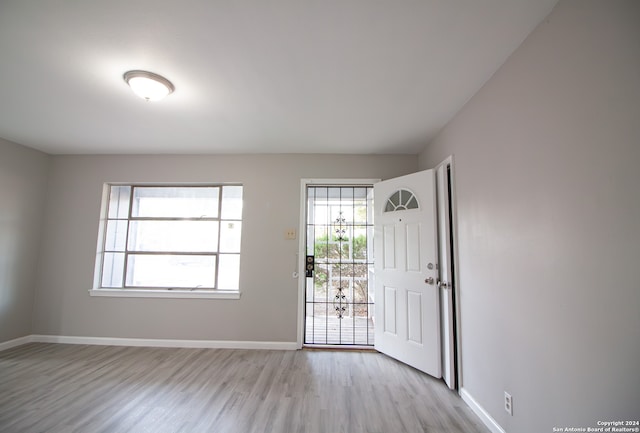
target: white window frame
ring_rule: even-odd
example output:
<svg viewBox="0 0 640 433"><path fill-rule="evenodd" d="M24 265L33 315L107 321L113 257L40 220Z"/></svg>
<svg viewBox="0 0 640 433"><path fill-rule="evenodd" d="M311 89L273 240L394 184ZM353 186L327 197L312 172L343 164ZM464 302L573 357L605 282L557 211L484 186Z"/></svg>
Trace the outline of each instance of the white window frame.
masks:
<svg viewBox="0 0 640 433"><path fill-rule="evenodd" d="M132 186L132 192L134 187L209 187L244 186L240 183L122 183L112 183L104 183L101 205L101 212L100 216L93 286L89 291L90 296L105 297L163 298L187 298L210 299L239 299L241 295L240 290L204 289L195 290L189 289L166 288L126 287L120 288L102 287L102 272L106 241L105 237L108 218L110 189L113 186ZM222 193L218 199L222 202ZM242 222L242 218L233 220ZM222 221L221 215L219 215L220 221Z"/></svg>

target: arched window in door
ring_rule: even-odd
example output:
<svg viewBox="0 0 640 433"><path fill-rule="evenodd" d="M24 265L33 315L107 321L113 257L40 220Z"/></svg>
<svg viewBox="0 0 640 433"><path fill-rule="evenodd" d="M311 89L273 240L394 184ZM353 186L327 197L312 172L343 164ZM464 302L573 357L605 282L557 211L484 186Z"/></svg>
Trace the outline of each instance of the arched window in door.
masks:
<svg viewBox="0 0 640 433"><path fill-rule="evenodd" d="M400 189L393 193L388 199L385 208L384 212L393 212L402 210L413 209L418 209L419 207L417 199L414 194L410 191L405 189Z"/></svg>

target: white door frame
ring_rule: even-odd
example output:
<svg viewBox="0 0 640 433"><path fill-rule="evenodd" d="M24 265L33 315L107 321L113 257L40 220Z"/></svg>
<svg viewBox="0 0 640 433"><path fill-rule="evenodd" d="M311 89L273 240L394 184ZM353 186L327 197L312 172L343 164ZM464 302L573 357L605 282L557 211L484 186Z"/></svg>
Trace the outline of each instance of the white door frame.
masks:
<svg viewBox="0 0 640 433"><path fill-rule="evenodd" d="M298 253L296 259L297 267L295 271L298 279L298 301L297 346L299 350L303 347L304 337L304 309L306 285L305 270L306 244L307 197L306 196L306 189L308 185L347 186L368 185L372 185L380 181L380 179L350 179L346 178L338 179L328 179L302 178L300 185L300 211L298 236L299 240Z"/></svg>
<svg viewBox="0 0 640 433"><path fill-rule="evenodd" d="M455 301L454 308L454 312L456 324L455 330L456 346L456 387L459 393L463 385L462 362L461 327L460 302L460 290L459 265L458 242L457 205L454 156L450 155L437 165L434 169L438 169L440 167L449 165L450 169L450 181L451 195L449 203L451 210L451 222L450 229L453 242L451 254L453 259L454 267L452 272L454 283L453 289Z"/></svg>

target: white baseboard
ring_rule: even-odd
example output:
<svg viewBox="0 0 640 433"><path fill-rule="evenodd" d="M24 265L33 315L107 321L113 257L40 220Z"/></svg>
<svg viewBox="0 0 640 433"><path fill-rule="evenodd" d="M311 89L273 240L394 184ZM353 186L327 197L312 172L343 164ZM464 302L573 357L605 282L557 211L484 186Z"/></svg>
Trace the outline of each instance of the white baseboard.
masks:
<svg viewBox="0 0 640 433"><path fill-rule="evenodd" d="M492 433L506 433L505 431L489 414L468 392L464 387L460 391L460 395L463 400L473 411L482 421Z"/></svg>
<svg viewBox="0 0 640 433"><path fill-rule="evenodd" d="M11 340L3 342L0 343L0 351L8 350L9 349L25 344L33 342L32 335L28 335L28 336L21 337Z"/></svg>
<svg viewBox="0 0 640 433"><path fill-rule="evenodd" d="M291 350L298 350L297 342L244 341L208 340L191 340L157 339L120 338L98 337L62 336L56 335L30 335L1 343L0 344L0 351L31 342L73 344L102 345L149 347L192 348L237 349Z"/></svg>

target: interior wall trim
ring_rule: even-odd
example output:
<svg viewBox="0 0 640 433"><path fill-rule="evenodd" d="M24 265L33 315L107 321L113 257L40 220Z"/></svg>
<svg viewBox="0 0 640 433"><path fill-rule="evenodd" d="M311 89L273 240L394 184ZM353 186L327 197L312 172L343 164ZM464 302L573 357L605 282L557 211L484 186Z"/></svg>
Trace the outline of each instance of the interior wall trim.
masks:
<svg viewBox="0 0 640 433"><path fill-rule="evenodd" d="M28 336L25 336L10 340L4 342L0 342L0 351L8 350L8 349L33 342L32 337L34 336L30 335L26 335Z"/></svg>
<svg viewBox="0 0 640 433"><path fill-rule="evenodd" d="M506 433L505 431L495 420L473 397L465 388L461 388L459 393L464 402L470 407L473 411L482 421L489 430L493 433Z"/></svg>
<svg viewBox="0 0 640 433"><path fill-rule="evenodd" d="M123 346L148 347L193 348L228 349L250 349L273 350L297 350L297 342L250 341L205 340L150 339L97 337L75 336L45 335L39 335L35 334L0 343L0 351L32 342L47 343L74 344L102 345Z"/></svg>

